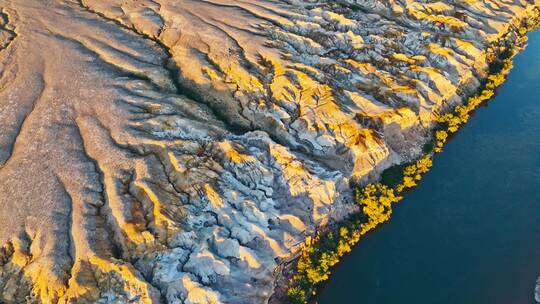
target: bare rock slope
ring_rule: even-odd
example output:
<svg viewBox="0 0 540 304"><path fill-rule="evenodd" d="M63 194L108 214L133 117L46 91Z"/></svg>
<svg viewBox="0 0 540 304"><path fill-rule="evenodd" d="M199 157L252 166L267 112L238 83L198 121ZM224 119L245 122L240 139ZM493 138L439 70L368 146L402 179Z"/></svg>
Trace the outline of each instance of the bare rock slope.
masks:
<svg viewBox="0 0 540 304"><path fill-rule="evenodd" d="M510 39L518 21L531 13L539 1L501 0L470 1L354 0L329 1L303 0L0 0L0 247L0 303L266 303L274 291L274 282L281 264L295 257L307 235L355 210L351 197L350 182L373 180L384 168L419 155L437 114L462 101L462 97L476 89L486 73L491 47L501 39Z"/></svg>

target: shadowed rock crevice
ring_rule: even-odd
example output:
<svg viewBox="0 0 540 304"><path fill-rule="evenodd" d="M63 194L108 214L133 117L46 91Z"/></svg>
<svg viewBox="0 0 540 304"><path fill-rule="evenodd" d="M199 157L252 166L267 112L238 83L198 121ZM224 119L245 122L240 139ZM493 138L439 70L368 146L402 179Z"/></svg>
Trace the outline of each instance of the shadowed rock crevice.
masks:
<svg viewBox="0 0 540 304"><path fill-rule="evenodd" d="M10 20L9 15L6 11L2 9L0 12L0 51L5 50L14 39L16 38L17 34L12 24L10 24Z"/></svg>

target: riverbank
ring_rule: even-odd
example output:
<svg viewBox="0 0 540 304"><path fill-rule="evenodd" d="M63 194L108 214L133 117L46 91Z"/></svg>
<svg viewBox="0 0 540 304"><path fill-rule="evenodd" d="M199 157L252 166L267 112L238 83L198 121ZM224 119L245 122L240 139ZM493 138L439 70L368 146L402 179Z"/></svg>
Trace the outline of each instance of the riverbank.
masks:
<svg viewBox="0 0 540 304"><path fill-rule="evenodd" d="M495 96L475 110L467 124L460 129L444 147L444 152L435 157L433 168L423 178L421 183L405 195L401 203L394 206L391 220L362 238L361 242L332 269L332 277L318 288L314 302L321 304L349 303L352 298L363 304L414 303L447 304L478 304L535 303L534 296L535 281L540 271L540 244L535 241L540 232L540 170L540 96L537 91L540 80L540 30L530 33L526 49L514 58L512 71Z"/></svg>
<svg viewBox="0 0 540 304"><path fill-rule="evenodd" d="M485 53L492 55L490 62L489 75L483 82L477 93L469 98L464 104L456 107L450 112L439 115L437 119L437 125L434 129L433 141L426 143L423 150L425 154L414 163L390 168L383 173L381 181L357 190L357 203L362 207L362 212L353 215L337 227L332 227L329 232L321 233L313 240L308 240L302 253L296 264L296 273L292 278L288 294L290 303L306 303L316 292L317 286L328 279L333 266L337 264L342 256L350 252L352 247L357 244L361 237L381 224L389 220L392 213L392 205L402 199L401 193L414 187L431 166L433 154L442 152L443 147L448 138L467 122L472 111L480 105L494 96L496 88L502 84L512 67L512 59L522 48L527 42L526 33L538 26L538 8L535 8L533 17L524 18L519 27L512 28L501 41L494 43Z"/></svg>

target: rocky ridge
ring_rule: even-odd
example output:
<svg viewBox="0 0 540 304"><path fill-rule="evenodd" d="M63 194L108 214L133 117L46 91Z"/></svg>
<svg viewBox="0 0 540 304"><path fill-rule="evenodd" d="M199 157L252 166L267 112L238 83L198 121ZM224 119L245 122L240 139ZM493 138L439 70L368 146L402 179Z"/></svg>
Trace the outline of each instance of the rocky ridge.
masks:
<svg viewBox="0 0 540 304"><path fill-rule="evenodd" d="M462 102L462 97L475 90L486 75L493 51L500 39L511 40L520 20L533 12L538 1L371 1L181 0L104 1L100 0L0 0L0 220L3 224L0 235L0 302L18 303L267 303L272 294L279 267L297 255L306 237L357 209L351 198L350 183L372 180L385 168L418 156L437 115Z"/></svg>

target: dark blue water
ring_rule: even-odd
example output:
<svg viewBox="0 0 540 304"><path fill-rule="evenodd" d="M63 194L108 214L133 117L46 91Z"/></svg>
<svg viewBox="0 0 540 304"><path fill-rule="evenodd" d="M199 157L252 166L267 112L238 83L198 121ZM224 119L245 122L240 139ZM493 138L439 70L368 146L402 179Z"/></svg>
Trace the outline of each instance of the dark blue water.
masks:
<svg viewBox="0 0 540 304"><path fill-rule="evenodd" d="M362 239L357 247L338 266L317 299L320 304L358 303L363 304L523 304L534 303L534 288L536 279L540 274L540 30L529 35L530 39L528 48L515 58L514 67L507 82L499 89L499 94L484 107L479 108L471 119L445 147L445 151L435 157L434 166L418 187L405 195L405 199L396 206L391 220Z"/></svg>

